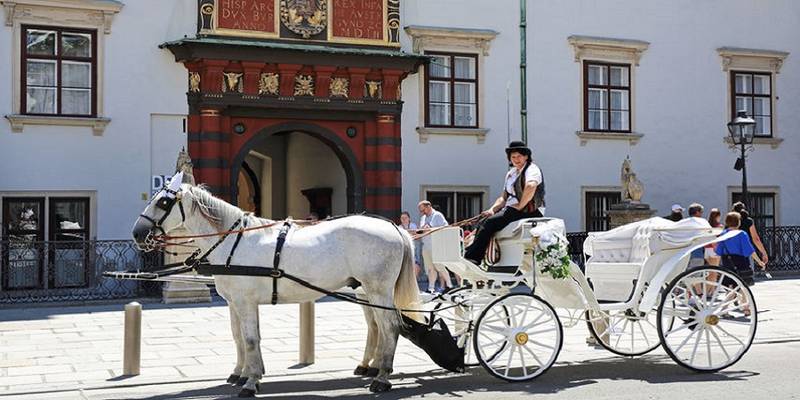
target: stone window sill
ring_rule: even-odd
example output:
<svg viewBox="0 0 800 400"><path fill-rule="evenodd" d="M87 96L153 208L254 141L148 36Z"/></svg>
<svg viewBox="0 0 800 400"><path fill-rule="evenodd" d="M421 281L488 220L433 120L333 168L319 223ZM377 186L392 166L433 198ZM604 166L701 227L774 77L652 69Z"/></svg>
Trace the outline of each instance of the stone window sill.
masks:
<svg viewBox="0 0 800 400"><path fill-rule="evenodd" d="M576 131L576 134L580 140L580 145L584 147L589 140L624 140L629 141L631 145L635 145L644 135L640 133L632 132L628 133L612 132L608 132Z"/></svg>
<svg viewBox="0 0 800 400"><path fill-rule="evenodd" d="M111 119L103 117L71 117L49 116L38 116L13 114L4 116L10 121L13 132L23 132L25 125L38 125L61 126L72 126L91 127L94 136L101 136Z"/></svg>
<svg viewBox="0 0 800 400"><path fill-rule="evenodd" d="M753 143L755 145L770 145L772 149L776 149L784 140L783 138L769 137L755 137ZM724 137L724 142L730 147L734 147L732 140L729 136Z"/></svg>
<svg viewBox="0 0 800 400"><path fill-rule="evenodd" d="M447 128L425 127L417 127L416 130L419 135L419 143L426 143L430 135L468 136L474 136L476 139L478 144L484 144L486 135L489 131L489 129L483 128Z"/></svg>

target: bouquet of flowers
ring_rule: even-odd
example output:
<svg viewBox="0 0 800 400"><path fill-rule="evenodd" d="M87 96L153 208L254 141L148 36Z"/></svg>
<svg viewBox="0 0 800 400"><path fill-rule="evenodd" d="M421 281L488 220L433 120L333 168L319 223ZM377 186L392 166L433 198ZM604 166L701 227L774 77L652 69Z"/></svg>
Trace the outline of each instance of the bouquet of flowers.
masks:
<svg viewBox="0 0 800 400"><path fill-rule="evenodd" d="M551 234L546 234L541 237L535 256L536 263L543 273L549 273L555 279L565 279L569 277L570 263L571 261L568 252L568 244L555 235Z"/></svg>

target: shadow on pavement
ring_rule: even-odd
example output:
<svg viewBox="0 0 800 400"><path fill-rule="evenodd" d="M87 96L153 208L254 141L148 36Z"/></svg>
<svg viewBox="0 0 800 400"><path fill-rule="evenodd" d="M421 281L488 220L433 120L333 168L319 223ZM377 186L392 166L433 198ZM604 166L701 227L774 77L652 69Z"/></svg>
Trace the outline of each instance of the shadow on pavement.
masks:
<svg viewBox="0 0 800 400"><path fill-rule="evenodd" d="M532 381L520 383L509 383L492 377L479 368L471 368L467 374L455 374L440 370L409 374L396 373L393 377L394 388L389 392L376 395L368 391L369 379L358 377L309 381L294 379L262 383L258 397L265 398L298 399L328 399L332 397L351 399L370 398L397 399L428 394L442 395L464 393L479 393L484 394L510 392L518 392L522 394L554 394L572 388L595 384L602 380L634 380L657 384L681 382L703 382L742 381L760 374L752 371L730 370L709 374L695 373L674 364L666 356L650 356L636 359L627 359L616 357L576 363L558 363L543 375ZM160 395L138 398L150 400L212 398L219 399L236 397L239 388L228 385L218 385L213 387L175 392L166 392ZM330 393L340 390L344 393Z"/></svg>

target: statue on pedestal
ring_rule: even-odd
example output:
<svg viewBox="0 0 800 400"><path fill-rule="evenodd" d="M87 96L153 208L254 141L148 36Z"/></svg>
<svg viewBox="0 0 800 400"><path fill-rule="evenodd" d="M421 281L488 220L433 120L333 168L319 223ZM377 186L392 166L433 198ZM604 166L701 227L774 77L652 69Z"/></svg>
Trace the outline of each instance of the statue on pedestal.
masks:
<svg viewBox="0 0 800 400"><path fill-rule="evenodd" d="M623 162L621 172L622 200L624 202L639 203L643 195L644 191L643 185L641 181L637 179L636 175L632 170L630 158L628 156Z"/></svg>

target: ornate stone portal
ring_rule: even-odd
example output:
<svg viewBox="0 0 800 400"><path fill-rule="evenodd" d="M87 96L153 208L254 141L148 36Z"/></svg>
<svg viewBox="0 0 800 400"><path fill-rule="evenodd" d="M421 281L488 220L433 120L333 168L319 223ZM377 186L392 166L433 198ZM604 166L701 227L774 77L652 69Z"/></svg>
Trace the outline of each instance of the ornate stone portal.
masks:
<svg viewBox="0 0 800 400"><path fill-rule="evenodd" d="M622 164L621 172L622 202L609 206L609 230L622 225L650 218L655 214L656 210L651 209L649 205L641 202L641 199L644 193L644 186L633 171L630 158L628 155Z"/></svg>
<svg viewBox="0 0 800 400"><path fill-rule="evenodd" d="M188 303L202 303L211 301L210 290L206 285L180 282L167 282L162 289L162 301L167 304ZM176 166L176 172L180 171L184 172L184 178L187 183L194 184L193 167L191 159L183 148L178 155ZM192 248L171 249L177 254L165 254L165 263L169 263L180 262L189 256L193 250ZM175 235L183 235L188 234L185 230L181 229L176 231Z"/></svg>

